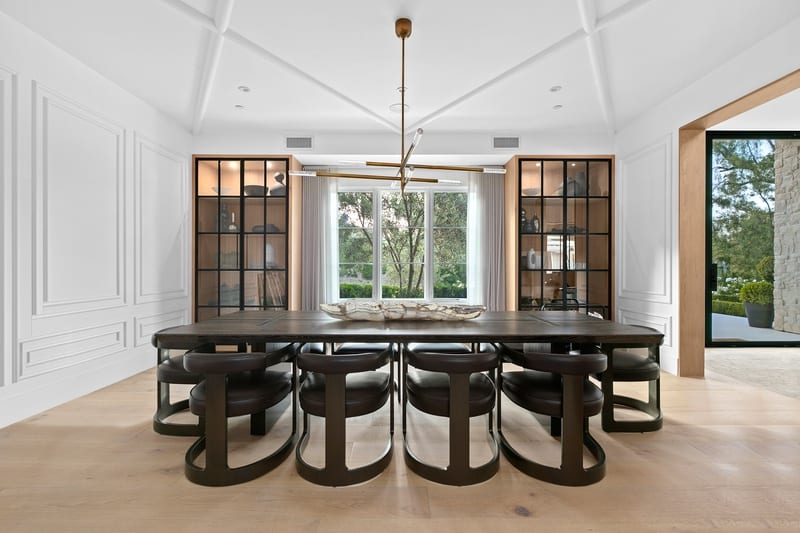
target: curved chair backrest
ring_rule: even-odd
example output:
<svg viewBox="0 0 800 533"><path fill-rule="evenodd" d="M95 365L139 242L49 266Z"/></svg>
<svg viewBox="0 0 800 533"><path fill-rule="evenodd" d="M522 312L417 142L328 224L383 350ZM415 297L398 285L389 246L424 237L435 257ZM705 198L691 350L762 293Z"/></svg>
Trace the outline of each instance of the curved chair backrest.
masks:
<svg viewBox="0 0 800 533"><path fill-rule="evenodd" d="M464 354L460 353L420 352L408 349L403 352L409 364L416 368L435 372L454 373L470 373L488 371L497 368L499 354L495 351L488 351Z"/></svg>
<svg viewBox="0 0 800 533"><path fill-rule="evenodd" d="M297 355L296 363L299 369L324 374L346 374L374 370L390 363L392 359L392 348L390 346L382 351L376 352L337 354L323 354L312 352L302 352Z"/></svg>
<svg viewBox="0 0 800 533"><path fill-rule="evenodd" d="M243 352L209 353L196 349L186 353L184 357L184 366L188 372L200 374L230 374L254 370L264 369L268 366L291 359L295 351L294 344L284 344L269 352Z"/></svg>
<svg viewBox="0 0 800 533"><path fill-rule="evenodd" d="M589 375L602 372L607 368L607 356L602 353L563 354L557 353L535 352L516 353L512 352L508 354L512 362L528 369L565 375Z"/></svg>

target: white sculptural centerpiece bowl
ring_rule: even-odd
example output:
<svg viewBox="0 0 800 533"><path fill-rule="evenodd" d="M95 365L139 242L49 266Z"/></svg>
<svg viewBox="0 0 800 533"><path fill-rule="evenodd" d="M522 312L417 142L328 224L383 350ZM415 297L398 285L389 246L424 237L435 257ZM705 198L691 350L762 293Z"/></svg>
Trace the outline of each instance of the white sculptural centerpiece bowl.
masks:
<svg viewBox="0 0 800 533"><path fill-rule="evenodd" d="M482 305L444 304L403 301L347 301L333 304L320 304L320 309L331 317L344 320L370 321L407 320L452 321L471 319L477 317L487 309Z"/></svg>

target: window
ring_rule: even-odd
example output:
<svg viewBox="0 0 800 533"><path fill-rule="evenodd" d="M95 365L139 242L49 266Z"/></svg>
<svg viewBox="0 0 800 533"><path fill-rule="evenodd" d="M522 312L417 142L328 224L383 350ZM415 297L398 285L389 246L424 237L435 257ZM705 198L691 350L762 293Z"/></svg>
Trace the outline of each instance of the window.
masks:
<svg viewBox="0 0 800 533"><path fill-rule="evenodd" d="M395 189L375 189L370 191L347 191L338 193L338 220L337 229L339 298L423 299L463 299L467 297L467 191L427 191L401 193Z"/></svg>

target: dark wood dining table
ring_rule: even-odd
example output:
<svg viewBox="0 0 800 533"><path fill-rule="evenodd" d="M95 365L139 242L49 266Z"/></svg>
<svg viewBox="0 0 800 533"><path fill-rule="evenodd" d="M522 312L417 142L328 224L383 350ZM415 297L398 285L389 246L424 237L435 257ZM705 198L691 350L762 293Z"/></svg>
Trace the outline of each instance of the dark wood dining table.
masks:
<svg viewBox="0 0 800 533"><path fill-rule="evenodd" d="M219 345L249 344L254 345L273 342L393 342L397 343L418 342L455 342L474 343L495 342L514 343L537 342L591 344L623 346L657 347L663 342L663 334L651 328L620 323L570 311L526 311L486 312L477 318L460 321L427 321L419 320L355 321L336 319L320 311L240 311L195 323L163 329L152 335L152 344L160 349L189 349L208 343Z"/></svg>

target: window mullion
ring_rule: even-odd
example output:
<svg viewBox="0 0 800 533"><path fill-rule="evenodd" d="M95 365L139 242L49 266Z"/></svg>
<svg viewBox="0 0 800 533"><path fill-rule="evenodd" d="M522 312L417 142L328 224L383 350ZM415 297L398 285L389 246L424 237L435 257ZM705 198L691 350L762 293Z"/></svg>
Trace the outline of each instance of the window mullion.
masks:
<svg viewBox="0 0 800 533"><path fill-rule="evenodd" d="M424 296L425 300L433 300L433 240L432 234L433 218L433 193L427 190L425 193L424 230L424 256L423 260L424 278Z"/></svg>
<svg viewBox="0 0 800 533"><path fill-rule="evenodd" d="M378 190L372 190L373 218L373 279L373 299L378 299L382 298L382 281L381 277L382 267L381 261L382 253L382 196L383 192Z"/></svg>

